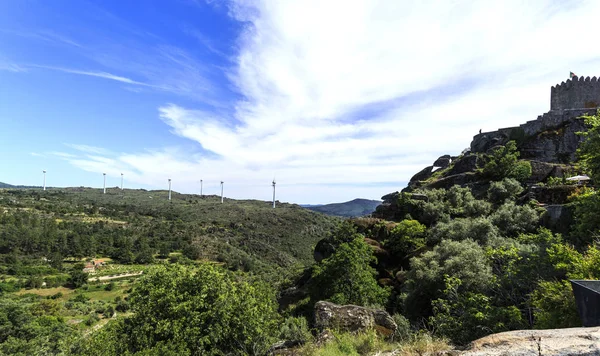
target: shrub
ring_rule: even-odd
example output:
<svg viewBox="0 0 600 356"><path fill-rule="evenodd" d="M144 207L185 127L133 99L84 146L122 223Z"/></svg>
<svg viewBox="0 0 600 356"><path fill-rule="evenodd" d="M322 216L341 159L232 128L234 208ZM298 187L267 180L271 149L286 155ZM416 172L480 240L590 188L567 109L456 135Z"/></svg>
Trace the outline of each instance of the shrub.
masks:
<svg viewBox="0 0 600 356"><path fill-rule="evenodd" d="M440 222L431 229L429 233L429 241L432 245L438 243L444 239L459 241L468 239L476 241L483 245L495 237L499 234L498 228L496 228L488 218L478 217L480 218L465 218L455 219L448 222Z"/></svg>
<svg viewBox="0 0 600 356"><path fill-rule="evenodd" d="M313 338L308 326L308 323L305 317L287 317L283 322L281 326L280 331L279 338L283 340L298 341L296 342L305 343L311 341Z"/></svg>
<svg viewBox="0 0 600 356"><path fill-rule="evenodd" d="M97 314L93 313L87 316L84 321L84 324L88 326L91 326L100 320Z"/></svg>
<svg viewBox="0 0 600 356"><path fill-rule="evenodd" d="M462 283L458 277L450 277L446 275L445 280L446 287L443 298L438 299L433 302L434 315L429 318L430 323L439 335L452 339L456 344L464 345L471 341L489 334L514 329L518 329L525 326L520 310L514 306L504 307L493 306L491 298L483 294L475 292L460 293L459 288Z"/></svg>
<svg viewBox="0 0 600 356"><path fill-rule="evenodd" d="M494 278L489 261L482 247L472 240L457 241L443 240L431 251L426 252L422 256L411 259L411 269L408 274L406 285L408 292L405 302L405 314L413 318L431 314L431 301L442 296L445 286L444 275L461 279L460 292L471 291L485 291L492 285Z"/></svg>
<svg viewBox="0 0 600 356"><path fill-rule="evenodd" d="M551 329L581 326L581 322L576 308L571 285L567 279L562 281L543 281L539 283L538 287L531 296L531 303L536 308L534 328L544 329L551 328Z"/></svg>
<svg viewBox="0 0 600 356"><path fill-rule="evenodd" d="M486 154L484 157L485 165L479 170L483 176L493 180L501 180L506 177L510 177L512 175L513 171L517 165L519 154L520 154L517 150L515 141L510 141L504 146L493 147L490 154Z"/></svg>
<svg viewBox="0 0 600 356"><path fill-rule="evenodd" d="M395 314L392 316L397 326L397 328L392 337L394 341L405 341L409 339L413 334L410 322L407 318L400 314Z"/></svg>
<svg viewBox="0 0 600 356"><path fill-rule="evenodd" d="M314 266L312 271L311 298L314 302L321 300L329 300L338 304L351 304L367 306L372 305L384 305L389 295L389 291L379 286L375 278L376 272L370 263L376 261L371 249L362 238L357 238L350 242L340 244L334 254Z"/></svg>
<svg viewBox="0 0 600 356"><path fill-rule="evenodd" d="M508 176L508 177L513 178L520 182L523 182L530 178L532 174L532 167L530 162L525 160L519 160L514 166Z"/></svg>
<svg viewBox="0 0 600 356"><path fill-rule="evenodd" d="M502 204L506 199L515 200L513 199L524 191L521 185L516 179L510 178L506 178L501 181L497 182L492 182L488 190L488 199L497 204Z"/></svg>
<svg viewBox="0 0 600 356"><path fill-rule="evenodd" d="M411 254L416 250L424 246L425 244L425 239L424 239L426 227L417 221L415 220L402 220L397 226L393 228L388 239L387 238L384 242L385 247L391 251L395 256L404 257Z"/></svg>
<svg viewBox="0 0 600 356"><path fill-rule="evenodd" d="M507 202L500 207L497 211L490 216L492 223L496 226L507 236L516 236L521 233L533 232L538 228L539 220L539 214L536 210L529 206L519 206L512 202Z"/></svg>
<svg viewBox="0 0 600 356"><path fill-rule="evenodd" d="M279 322L274 291L264 284L251 284L239 280L221 268L208 264L201 264L194 271L179 265L154 267L146 275L140 279L130 297L130 302L133 315L124 322L116 322L108 333L95 334L83 354L106 354L139 351L149 352L163 343L170 343L187 350L194 350L194 354L264 354L275 339Z"/></svg>

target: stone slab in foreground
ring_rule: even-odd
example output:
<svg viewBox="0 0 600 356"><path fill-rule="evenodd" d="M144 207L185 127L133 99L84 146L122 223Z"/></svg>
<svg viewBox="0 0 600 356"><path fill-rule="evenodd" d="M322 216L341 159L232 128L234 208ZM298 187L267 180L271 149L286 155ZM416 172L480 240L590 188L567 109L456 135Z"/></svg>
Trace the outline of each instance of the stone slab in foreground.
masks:
<svg viewBox="0 0 600 356"><path fill-rule="evenodd" d="M506 332L490 335L474 341L466 351L460 353L461 356L498 356L502 355L521 356L556 356L579 355L600 355L600 327L590 327L588 328L575 328L540 330L521 330Z"/></svg>

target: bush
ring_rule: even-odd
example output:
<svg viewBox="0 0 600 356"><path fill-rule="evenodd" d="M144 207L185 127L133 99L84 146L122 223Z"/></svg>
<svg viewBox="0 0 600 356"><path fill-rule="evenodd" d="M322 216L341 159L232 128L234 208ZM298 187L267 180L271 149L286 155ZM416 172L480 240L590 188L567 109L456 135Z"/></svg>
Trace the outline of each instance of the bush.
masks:
<svg viewBox="0 0 600 356"><path fill-rule="evenodd" d="M504 146L499 146L491 149L491 154L486 154L484 157L485 165L479 170L483 176L493 180L501 180L507 177L511 177L516 166L517 166L518 158L520 154L517 150L515 141L510 141Z"/></svg>
<svg viewBox="0 0 600 356"><path fill-rule="evenodd" d="M103 314L104 314L106 318L110 318L114 315L115 311L115 310L110 304L105 310Z"/></svg>
<svg viewBox="0 0 600 356"><path fill-rule="evenodd" d="M480 293L472 292L460 293L459 289L462 283L460 278L445 276L445 282L446 286L443 298L438 299L433 302L434 315L428 319L431 325L439 335L450 338L455 344L464 345L471 341L492 333L522 328L526 326L519 309L514 306L504 307L494 306L490 297Z"/></svg>
<svg viewBox="0 0 600 356"><path fill-rule="evenodd" d="M91 326L100 320L97 314L93 313L92 313L85 318L84 323L85 325L90 326Z"/></svg>
<svg viewBox="0 0 600 356"><path fill-rule="evenodd" d="M112 291L114 289L115 285L114 281L109 283L104 286L104 289L107 291Z"/></svg>
<svg viewBox="0 0 600 356"><path fill-rule="evenodd" d="M532 174L532 167L530 162L525 160L519 160L514 166L512 170L507 177L513 178L520 182L523 182L530 178Z"/></svg>
<svg viewBox="0 0 600 356"><path fill-rule="evenodd" d="M395 314L392 316L397 326L397 328L392 337L394 341L405 341L409 339L413 335L413 331L410 323L407 318L400 314Z"/></svg>
<svg viewBox="0 0 600 356"><path fill-rule="evenodd" d="M89 301L90 299L90 298L86 296L86 295L82 293L77 293L75 297L71 298L71 301L78 303L85 303Z"/></svg>
<svg viewBox="0 0 600 356"><path fill-rule="evenodd" d="M308 323L305 317L287 317L283 322L281 326L280 331L279 338L283 340L295 341L303 344L312 340L313 336L309 330Z"/></svg>
<svg viewBox="0 0 600 356"><path fill-rule="evenodd" d="M498 227L497 229L488 218L478 217L480 218L465 218L455 219L448 222L440 222L431 229L429 233L429 240L430 244L436 244L445 239L459 241L468 239L476 241L483 245L484 245L490 240L499 235Z"/></svg>
<svg viewBox="0 0 600 356"><path fill-rule="evenodd" d="M494 279L489 261L482 247L472 240L457 241L443 240L431 251L426 252L422 256L411 259L411 269L408 274L406 285L408 293L405 303L405 315L416 319L422 316L431 315L431 301L438 298L442 297L445 286L444 275L461 279L460 292L475 291L484 292L490 287Z"/></svg>
<svg viewBox="0 0 600 356"><path fill-rule="evenodd" d="M376 305L385 305L390 292L379 286L375 278L377 273L370 263L376 261L371 249L362 238L357 238L350 242L340 244L334 254L313 266L311 289L311 301L316 302L322 300L329 300L338 304L352 304L365 306Z"/></svg>
<svg viewBox="0 0 600 356"><path fill-rule="evenodd" d="M74 265L72 270L70 273L69 281L69 285L73 288L78 288L82 286L87 283L88 279L88 275L87 273L82 271L83 267L83 265L79 264L75 264L77 265Z"/></svg>
<svg viewBox="0 0 600 356"><path fill-rule="evenodd" d="M538 228L540 216L536 210L529 206L519 206L512 202L507 202L500 207L497 211L490 216L492 223L496 226L507 236L516 236L519 234L533 232Z"/></svg>
<svg viewBox="0 0 600 356"><path fill-rule="evenodd" d="M36 276L32 276L32 277L28 279L25 285L26 288L41 288L43 284L43 280L42 277Z"/></svg>
<svg viewBox="0 0 600 356"><path fill-rule="evenodd" d="M488 199L493 202L497 204L505 203L503 202L508 199L513 200L520 194L523 192L523 188L519 182L515 179L511 178L506 178L501 181L497 182L492 182L488 190Z"/></svg>
<svg viewBox="0 0 600 356"><path fill-rule="evenodd" d="M531 299L531 303L536 309L534 327L540 329L548 329L576 327L581 326L581 322L576 307L571 285L567 279L562 281L542 281L532 295Z"/></svg>
<svg viewBox="0 0 600 356"><path fill-rule="evenodd" d="M250 284L239 280L221 268L208 264L202 264L193 270L178 265L158 266L151 269L144 277L140 278L129 300L133 314L123 322L116 321L108 331L95 334L80 353L85 354L114 354L154 350L165 342L184 350L194 350L194 354L264 354L276 338L279 322L274 291L264 284Z"/></svg>
<svg viewBox="0 0 600 356"><path fill-rule="evenodd" d="M384 240L384 246L394 254L399 257L404 257L411 254L425 245L425 239L424 239L426 227L417 221L415 220L402 220L397 226L393 228L388 239Z"/></svg>

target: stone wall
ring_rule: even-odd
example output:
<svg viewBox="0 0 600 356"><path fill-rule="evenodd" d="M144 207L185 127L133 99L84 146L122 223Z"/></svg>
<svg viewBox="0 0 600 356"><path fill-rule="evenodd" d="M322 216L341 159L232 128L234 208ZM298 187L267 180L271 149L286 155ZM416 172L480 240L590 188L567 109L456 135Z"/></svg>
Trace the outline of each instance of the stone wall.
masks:
<svg viewBox="0 0 600 356"><path fill-rule="evenodd" d="M551 88L551 110L579 109L600 107L600 83L596 77L573 77L573 78L559 84Z"/></svg>

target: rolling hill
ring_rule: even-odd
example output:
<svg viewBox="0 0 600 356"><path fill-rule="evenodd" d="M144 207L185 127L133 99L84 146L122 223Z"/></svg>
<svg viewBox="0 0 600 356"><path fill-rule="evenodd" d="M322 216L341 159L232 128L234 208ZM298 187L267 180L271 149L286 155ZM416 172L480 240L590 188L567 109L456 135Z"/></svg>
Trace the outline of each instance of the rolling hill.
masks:
<svg viewBox="0 0 600 356"><path fill-rule="evenodd" d="M359 199L355 199L347 202L318 205L304 205L304 208L317 212L332 216L347 217L358 217L368 215L375 211L376 207L381 204L381 201L375 200Z"/></svg>

